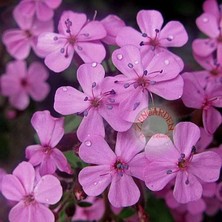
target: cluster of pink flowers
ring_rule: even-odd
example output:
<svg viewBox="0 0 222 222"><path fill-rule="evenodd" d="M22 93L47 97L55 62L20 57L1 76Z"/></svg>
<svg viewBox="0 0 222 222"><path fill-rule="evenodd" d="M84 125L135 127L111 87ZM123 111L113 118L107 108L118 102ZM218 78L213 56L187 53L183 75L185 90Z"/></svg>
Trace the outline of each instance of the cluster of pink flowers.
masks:
<svg viewBox="0 0 222 222"><path fill-rule="evenodd" d="M64 117L54 118L48 110L36 111L31 118L31 123L37 134L38 142L34 145L29 145L25 151L27 162L20 163L11 174L5 174L0 182L0 191L14 205L9 214L9 222L54 222L64 212L74 220L100 220L107 211L110 202L110 210L115 216L122 208L136 205L141 212L140 200L145 192L152 192L164 198L176 221L182 221L182 217L186 213L186 221L202 221L203 213L209 206L208 202L214 199L219 203L213 212L209 210L209 215L214 215L221 206L221 195L222 183L217 183L222 165L222 148L206 149L222 120L221 112L217 109L222 107L222 38L221 27L222 15L216 0L206 0L203 5L204 12L196 21L198 28L207 35L209 39L196 39L193 43L193 54L195 59L205 69L201 71L183 72L184 64L182 58L170 51L169 47L182 47L188 42L188 35L183 25L177 21L171 21L163 26L163 18L160 12L155 10L140 10L136 18L139 30L127 26L123 20L113 14L100 21L95 19L89 20L85 14L72 11L63 11L58 23L58 32L53 32L53 11L61 4L61 0L52 1L46 0L21 0L12 13L19 28L5 31L2 38L8 52L16 60L8 62L5 73L0 78L0 94L7 96L12 107L19 110L25 110L29 104L29 96L36 101L43 101L51 89L46 81L48 76L47 68L57 73L67 70L74 59L82 62L76 73L79 88L68 85L61 86L56 90L54 98L54 109L61 115L75 115L81 117L81 122L76 130L79 146L72 151L80 164L75 168L71 161L60 149L60 144L65 137L65 128ZM172 136L156 132L147 142L145 137L140 139L135 131L134 123L143 110L150 108L157 101L172 101L181 99L186 107L201 110L202 119L199 125L186 121L178 122L174 128ZM108 57L106 50L109 45L115 46L110 61L118 71L114 74L107 71L102 62ZM27 70L25 60L32 49L39 58L44 58L44 64L33 62ZM65 210L69 206L74 208L70 216ZM138 221L139 214L127 221ZM81 207L85 200L90 206L85 208ZM78 199L77 185L82 193ZM62 188L62 184L65 180L67 184Z"/></svg>

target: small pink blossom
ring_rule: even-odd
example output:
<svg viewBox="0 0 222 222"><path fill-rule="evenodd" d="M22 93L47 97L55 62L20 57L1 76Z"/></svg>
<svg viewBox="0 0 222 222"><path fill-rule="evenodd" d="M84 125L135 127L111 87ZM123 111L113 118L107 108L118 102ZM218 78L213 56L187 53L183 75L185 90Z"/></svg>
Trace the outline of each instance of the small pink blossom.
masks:
<svg viewBox="0 0 222 222"><path fill-rule="evenodd" d="M12 106L20 110L24 110L29 104L29 96L36 101L42 101L46 97L49 92L50 88L46 80L48 77L48 72L42 64L38 62L33 62L29 67L27 71L26 61L14 61L8 63L6 67L6 73L2 75L0 80L1 90L2 94L9 97L9 101Z"/></svg>
<svg viewBox="0 0 222 222"><path fill-rule="evenodd" d="M9 213L9 222L40 222L38 221L46 222L54 222L55 220L53 213L46 207L50 204L55 204L59 201L62 196L62 187L58 179L51 175L46 175L42 177L37 181L35 179L35 171L33 167L30 163L26 162L22 162L15 168L12 174L9 174L3 177L2 184L2 192L5 197L9 200L13 201L18 202L11 210Z"/></svg>
<svg viewBox="0 0 222 222"><path fill-rule="evenodd" d="M77 135L81 142L89 135L87 134L92 135L96 134L104 137L105 133L103 121L103 117L116 131L125 131L130 128L131 124L123 120L119 114L118 109L118 103L115 99L116 97L116 93L109 84L104 77L105 71L101 64L93 63L91 64L85 64L81 65L77 71L77 78L83 90L83 93L70 86L65 87L61 87L56 91L54 107L56 111L64 115L68 115L76 113L83 113L84 117L77 131ZM95 126L97 127L95 132Z"/></svg>
<svg viewBox="0 0 222 222"><path fill-rule="evenodd" d="M2 40L3 42L6 46L8 53L13 57L20 60L25 59L27 58L30 53L31 48L33 49L36 54L37 55L41 57L45 57L45 53L43 51L36 48L37 43L37 39L40 34L47 31L48 32L52 32L53 30L53 22L52 20L45 22L40 21L33 17L29 18L28 18L24 15L16 8L13 12L13 16L15 20L19 27L20 28L16 28L7 30L3 33Z"/></svg>
<svg viewBox="0 0 222 222"><path fill-rule="evenodd" d="M118 133L117 138L115 154L103 138L99 136L88 137L82 144L79 151L80 158L87 163L94 165L92 166L87 166L80 171L79 177L79 181L87 195L92 196L98 196L110 185L108 196L110 203L115 207L124 207L133 205L139 200L140 192L132 177L138 178L142 180L144 179L143 170L146 164L146 160L143 150L145 143L143 143L131 133L127 132L122 133Z"/></svg>
<svg viewBox="0 0 222 222"><path fill-rule="evenodd" d="M16 7L19 12L23 15L29 18L26 19L29 19L35 15L36 15L37 19L41 21L47 21L53 18L54 12L53 10L59 7L60 3L61 5L62 0L21 0L17 6Z"/></svg>
<svg viewBox="0 0 222 222"><path fill-rule="evenodd" d="M100 41L102 39L106 36L106 31L101 23L97 21L88 21L86 15L82 13L75 13L71 11L64 11L60 19L58 27L59 33L54 33L50 32L40 35L38 39L38 48L48 53L45 59L45 63L49 68L55 72L60 72L66 69L70 64L72 60L74 53L77 53L85 63L90 62L101 62L105 58L106 52L104 47Z"/></svg>
<svg viewBox="0 0 222 222"><path fill-rule="evenodd" d="M140 10L137 15L137 23L140 29L140 32L130 27L125 27L117 34L116 41L119 46L134 45L140 49L143 55L150 51L157 53L163 51L173 55L179 64L182 69L183 67L183 62L180 57L179 57L167 50L168 47L180 47L184 45L188 40L188 36L186 31L184 27L180 22L176 21L169 21L162 29L163 22L163 18L160 12L155 10Z"/></svg>
<svg viewBox="0 0 222 222"><path fill-rule="evenodd" d="M188 122L181 122L175 126L173 133L174 145L168 136L162 137L157 137L154 135L148 142L145 148L146 156L150 162L145 169L145 181L148 188L154 191L162 190L169 182L175 178L175 184L173 194L178 203L186 203L200 199L203 191L202 183L212 182L216 181L219 177L221 165L221 158L215 152L209 151L197 154L195 152L195 146L200 136L200 130L195 124Z"/></svg>
<svg viewBox="0 0 222 222"><path fill-rule="evenodd" d="M204 57L208 56L214 52L215 50L217 53L217 59L220 64L222 61L222 35L221 31L222 25L222 18L220 10L216 0L206 0L203 5L204 13L201 15L196 19L196 23L199 29L210 38L202 39L198 39L194 40L192 47L195 54Z"/></svg>
<svg viewBox="0 0 222 222"><path fill-rule="evenodd" d="M52 174L58 169L67 173L71 173L71 169L64 155L60 150L56 148L56 146L64 135L64 118L55 118L50 115L49 111L41 111L35 112L31 120L32 125L36 131L40 140L40 144L36 145L31 145L26 148L26 157L33 166L39 166L39 172L41 176L47 174Z"/></svg>
<svg viewBox="0 0 222 222"><path fill-rule="evenodd" d="M222 107L222 91L221 84L207 81L208 76L205 72L199 71L200 72L184 73L182 76L184 80L184 89L182 97L183 103L188 107L202 110L202 116L203 124L205 131L209 134L213 134L222 122L222 117L220 113L215 107Z"/></svg>
<svg viewBox="0 0 222 222"><path fill-rule="evenodd" d="M128 45L114 51L112 55L112 60L114 64L117 68L122 74L118 75L114 77L109 77L109 81L116 91L119 99L117 100L120 102L120 106L119 110L123 119L130 122L134 122L140 112L144 109L148 107L149 98L150 96L152 100L152 93L156 94L168 100L173 100L178 99L182 96L183 86L183 78L179 75L181 68L175 60L173 56L167 53L163 52L158 54L153 57L153 54L148 52L145 56L142 56L140 51L137 47L132 45Z"/></svg>
<svg viewBox="0 0 222 222"><path fill-rule="evenodd" d="M107 34L107 36L101 40L107 44L113 45L117 45L116 41L116 37L118 33L118 32L122 30L122 28L126 26L124 21L122 19L115 15L108 15L102 20L101 21L101 22L106 30Z"/></svg>

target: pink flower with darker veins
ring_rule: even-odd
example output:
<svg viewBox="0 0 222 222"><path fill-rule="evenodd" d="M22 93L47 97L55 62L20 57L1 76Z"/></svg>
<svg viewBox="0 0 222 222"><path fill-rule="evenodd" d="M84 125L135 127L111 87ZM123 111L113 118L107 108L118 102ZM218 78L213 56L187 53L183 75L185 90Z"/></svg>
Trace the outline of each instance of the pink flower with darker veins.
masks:
<svg viewBox="0 0 222 222"><path fill-rule="evenodd" d="M180 57L170 52L167 48L170 47L180 47L184 45L188 40L188 36L186 31L184 27L180 22L176 21L169 21L162 29L163 22L163 18L160 12L155 10L140 10L137 15L137 23L140 29L140 32L130 27L125 27L117 34L116 41L119 46L134 45L138 47L141 51L143 55L150 51L154 52L155 54L161 52L161 51L166 52L170 54L175 57L181 68L183 68L183 62Z"/></svg>
<svg viewBox="0 0 222 222"><path fill-rule="evenodd" d="M9 174L3 177L2 184L2 192L5 197L9 200L13 201L18 202L11 210L9 213L9 221L12 222L54 222L55 218L52 212L46 207L50 204L55 204L59 201L62 196L62 187L58 179L51 175L46 175L42 177L36 181L35 175L35 171L33 167L30 163L26 162L22 162L15 168L12 174Z"/></svg>
<svg viewBox="0 0 222 222"><path fill-rule="evenodd" d="M79 181L87 195L92 196L98 196L110 185L108 196L110 203L115 207L124 207L133 205L139 200L140 192L132 177L138 178L142 180L144 179L143 170L146 165L146 160L143 150L145 143L135 138L133 133L126 132L117 134L117 140L115 150L115 154L103 138L99 136L88 137L81 145L79 151L80 158L87 163L94 165L92 166L88 166L82 169L79 174Z"/></svg>
<svg viewBox="0 0 222 222"><path fill-rule="evenodd" d="M6 69L6 73L2 75L0 80L1 92L4 96L8 96L10 104L14 107L20 110L24 110L29 104L29 96L36 101L42 101L46 97L49 92L50 88L46 80L48 77L48 72L42 64L38 62L34 62L29 66L28 70L27 70L25 61L14 61L8 63Z"/></svg>
<svg viewBox="0 0 222 222"><path fill-rule="evenodd" d="M36 48L37 42L37 38L41 33L45 32L49 32L53 31L53 21L51 20L44 22L40 21L33 17L29 18L28 18L24 15L16 8L13 12L13 16L19 27L20 28L11 29L7 30L3 33L2 40L3 42L6 46L8 53L13 57L20 60L25 59L27 58L30 52L31 48L34 50L35 54L39 56L40 57L44 57L45 53L41 50Z"/></svg>
<svg viewBox="0 0 222 222"><path fill-rule="evenodd" d="M123 119L130 122L134 122L140 112L144 109L148 107L149 97L153 98L152 97L152 92L168 100L173 100L178 99L182 96L183 88L183 78L179 75L181 68L175 60L173 56L168 53L163 52L159 53L153 57L153 54L148 52L145 56L142 56L140 50L136 46L128 45L114 51L112 56L112 60L114 64L117 68L122 74L112 77L108 77L111 85L113 85L114 89L117 93L118 102L120 102L120 114Z"/></svg>
<svg viewBox="0 0 222 222"><path fill-rule="evenodd" d="M68 115L76 113L83 113L84 117L77 131L77 135L80 141L83 141L88 135L92 135L96 134L105 137L105 132L103 118L109 123L114 130L119 131L125 131L130 128L132 124L127 122L123 120L119 114L118 108L119 104L116 100L116 92L112 89L112 85L107 82L107 78L104 78L105 74L105 71L102 65L95 63L89 64L85 64L81 65L77 71L77 78L82 88L83 92L79 91L72 87L68 86L61 87L57 89L55 96L54 109L58 112L64 115ZM95 132L95 126L97 127Z"/></svg>
<svg viewBox="0 0 222 222"><path fill-rule="evenodd" d="M186 73L182 74L184 81L184 89L183 93L182 98L183 103L188 107L202 110L202 116L203 124L205 131L209 134L213 134L222 122L222 117L220 112L215 107L222 107L222 91L221 84L213 82L208 82L208 74L204 71L198 71L200 72Z"/></svg>
<svg viewBox="0 0 222 222"><path fill-rule="evenodd" d="M39 171L40 175L51 174L55 172L57 168L61 171L71 174L72 172L68 162L64 155L60 150L56 148L56 146L64 135L64 118L55 118L50 115L49 111L45 111L41 111L35 112L31 120L32 125L36 131L39 137L41 144L35 145L31 145L26 148L26 157L33 166L39 166Z"/></svg>
<svg viewBox="0 0 222 222"><path fill-rule="evenodd" d="M62 0L21 0L19 4L18 4L16 8L20 11L21 14L28 17L27 19L29 19L35 15L40 21L47 21L53 18L54 12L53 10L57 8L61 4Z"/></svg>
<svg viewBox="0 0 222 222"><path fill-rule="evenodd" d="M48 53L45 59L45 63L49 68L55 72L60 72L66 69L70 64L72 60L75 51L85 63L90 62L97 62L99 63L105 58L106 52L104 47L100 41L102 39L106 36L106 31L101 23L97 21L88 21L86 15L82 13L75 13L71 11L64 11L60 19L58 27L59 33L50 33L52 32L45 33L39 36L38 41L38 48Z"/></svg>
<svg viewBox="0 0 222 222"><path fill-rule="evenodd" d="M200 199L202 195L203 191L202 183L207 183L216 181L219 178L221 166L221 159L217 153L211 151L207 151L202 153L196 154L195 144L196 144L200 136L200 130L195 124L188 122L181 122L175 126L173 133L174 145L168 136L160 134L152 136L145 148L146 158L150 161L145 170L145 182L148 188L153 191L158 191L164 188L169 182L175 178L175 184L173 194L178 203L186 203ZM163 136L156 136L161 135Z"/></svg>
<svg viewBox="0 0 222 222"><path fill-rule="evenodd" d="M219 7L216 0L206 0L203 5L204 13L201 15L196 19L196 23L199 29L210 38L202 39L195 39L192 45L193 50L196 55L204 57L208 56L214 52L215 50L217 54L217 59L219 63L222 63L222 30L221 32L222 26L222 16L220 6Z"/></svg>

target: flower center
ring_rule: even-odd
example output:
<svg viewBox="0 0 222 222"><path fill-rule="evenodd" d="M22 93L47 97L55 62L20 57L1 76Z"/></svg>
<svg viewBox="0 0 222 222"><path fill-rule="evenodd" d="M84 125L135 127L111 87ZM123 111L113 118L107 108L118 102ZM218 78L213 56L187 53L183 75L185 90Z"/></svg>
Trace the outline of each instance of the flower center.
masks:
<svg viewBox="0 0 222 222"><path fill-rule="evenodd" d="M28 38L32 38L33 35L32 34L30 30L25 30L24 32L26 37Z"/></svg>
<svg viewBox="0 0 222 222"><path fill-rule="evenodd" d="M123 175L128 168L129 168L128 164L123 161L119 159L117 159L113 166L113 167L115 171L119 176L123 176Z"/></svg>
<svg viewBox="0 0 222 222"><path fill-rule="evenodd" d="M48 146L44 147L43 150L44 154L49 155L52 153L52 148Z"/></svg>
<svg viewBox="0 0 222 222"><path fill-rule="evenodd" d="M27 195L26 195L23 200L24 200L25 205L30 205L34 203L35 203L35 199L33 194L32 193Z"/></svg>
<svg viewBox="0 0 222 222"><path fill-rule="evenodd" d="M20 83L22 87L26 87L28 84L27 80L24 78L22 78L20 82Z"/></svg>

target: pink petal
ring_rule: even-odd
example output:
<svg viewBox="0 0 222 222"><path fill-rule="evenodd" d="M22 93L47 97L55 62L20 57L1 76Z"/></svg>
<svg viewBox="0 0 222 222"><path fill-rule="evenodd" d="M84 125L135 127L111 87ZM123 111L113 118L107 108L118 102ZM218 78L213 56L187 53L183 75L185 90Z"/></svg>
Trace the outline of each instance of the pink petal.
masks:
<svg viewBox="0 0 222 222"><path fill-rule="evenodd" d="M48 0L44 0L45 4L49 5L47 6L53 9L55 9L59 7L62 2L62 0L52 0L54 1Z"/></svg>
<svg viewBox="0 0 222 222"><path fill-rule="evenodd" d="M112 180L110 188L108 195L108 198L113 207L124 207L131 206L138 202L140 196L140 192L137 186L133 180L132 177L125 174L122 175L124 176L119 176L117 173L112 179Z"/></svg>
<svg viewBox="0 0 222 222"><path fill-rule="evenodd" d="M215 193L216 195L217 183L212 182L214 183L206 183L202 184L203 188L203 196L206 197L214 197Z"/></svg>
<svg viewBox="0 0 222 222"><path fill-rule="evenodd" d="M85 93L90 96L92 96L92 91L95 93L96 88L98 88L103 80L105 75L105 71L102 65L100 64L94 63L90 64L84 64L79 67L77 71L77 78L84 92ZM96 83L96 85L95 87L91 86L95 83Z"/></svg>
<svg viewBox="0 0 222 222"><path fill-rule="evenodd" d="M161 52L154 56L153 58L146 68L147 72L147 77L151 80L160 82L161 81L169 80L174 78L178 75L181 70L181 69L174 57L170 54L165 51L166 52Z"/></svg>
<svg viewBox="0 0 222 222"><path fill-rule="evenodd" d="M32 205L25 205L24 202L20 202L14 207L12 209L9 214L9 220L12 222L25 222L23 221L30 222L36 222L41 221L54 222L55 220L53 213L46 207L45 206L41 204L35 203Z"/></svg>
<svg viewBox="0 0 222 222"><path fill-rule="evenodd" d="M96 41L91 41L93 42L77 42L75 46L76 53L78 54L85 63L96 62L101 63L104 58L105 58L106 52L105 48L104 47L100 42ZM95 53L96 52L98 53Z"/></svg>
<svg viewBox="0 0 222 222"><path fill-rule="evenodd" d="M107 36L101 40L107 44L116 45L116 37L119 31L121 31L124 26L125 28L125 23L122 19L115 15L109 14L111 15L106 16L103 20L101 20L102 23L107 32Z"/></svg>
<svg viewBox="0 0 222 222"><path fill-rule="evenodd" d="M40 145L31 145L27 147L26 148L25 153L26 151L26 157L33 166L35 166L39 165L42 161L44 159L45 155L43 151L43 147Z"/></svg>
<svg viewBox="0 0 222 222"><path fill-rule="evenodd" d="M173 195L173 193L171 190L166 194L165 199L167 206L168 206L172 209L174 209L180 206L180 202L179 204L175 199Z"/></svg>
<svg viewBox="0 0 222 222"><path fill-rule="evenodd" d="M185 154L185 155L187 158L190 154L192 150L193 146L195 146L200 137L200 130L198 126L190 122L179 122L175 127L173 133L173 138L175 146L179 152Z"/></svg>
<svg viewBox="0 0 222 222"><path fill-rule="evenodd" d="M204 101L204 98L205 94L202 87L201 86L198 79L194 73L184 73L182 76L184 80L184 88L182 98L183 102L187 107L199 109L201 108ZM192 93L192 94L190 93L191 91Z"/></svg>
<svg viewBox="0 0 222 222"><path fill-rule="evenodd" d="M220 112L214 108L213 107L209 107L207 110L203 110L203 121L204 129L205 129L207 133L212 134L213 134L220 125L222 122L222 117Z"/></svg>
<svg viewBox="0 0 222 222"><path fill-rule="evenodd" d="M130 176L132 176L137 178L141 180L144 180L144 170L147 165L148 165L148 161L146 157L144 152L138 154L130 161L129 166Z"/></svg>
<svg viewBox="0 0 222 222"><path fill-rule="evenodd" d="M160 12L155 10L142 10L138 12L137 17L137 22L139 26L142 33L146 33L148 36L152 38L156 36L156 32L155 31L156 29L160 30L162 26L163 22L163 18Z"/></svg>
<svg viewBox="0 0 222 222"><path fill-rule="evenodd" d="M218 37L220 33L219 29L219 25L217 20L215 16L211 14L207 13L204 13L196 19L196 23L198 27L203 33L212 38L214 38Z"/></svg>
<svg viewBox="0 0 222 222"><path fill-rule="evenodd" d="M132 160L136 155L137 154L144 149L145 145L145 141L140 140L135 134L133 130L128 130L130 131L120 133L120 131L117 135L117 139L115 148L115 152L117 156L122 158L126 162L128 162Z"/></svg>
<svg viewBox="0 0 222 222"><path fill-rule="evenodd" d="M27 194L31 193L33 190L34 183L35 179L35 171L33 167L29 162L24 162L24 161L21 163L14 169L13 174L13 175L17 177L23 186Z"/></svg>
<svg viewBox="0 0 222 222"><path fill-rule="evenodd" d="M55 164L59 170L65 172L69 174L73 173L72 172L71 168L68 162L67 161L66 157L64 155L59 149L55 148L54 147L52 154L51 153L53 160L54 158Z"/></svg>
<svg viewBox="0 0 222 222"><path fill-rule="evenodd" d="M53 159L52 155L44 155L44 159L42 159L41 164L39 168L39 172L41 176L43 176L49 174L54 174L56 170L56 164L54 158Z"/></svg>
<svg viewBox="0 0 222 222"><path fill-rule="evenodd" d="M91 135L93 136L88 136L85 140L81 145L79 149L79 155L81 159L87 163L95 164L99 164L110 165L115 162L116 158L116 156L104 139L103 137L96 135Z"/></svg>
<svg viewBox="0 0 222 222"><path fill-rule="evenodd" d="M5 44L10 55L17 59L21 59L20 60L27 58L28 54L29 55L31 47L30 42L30 40L26 37L24 32L19 30L9 30L5 32L4 33L2 39L4 44Z"/></svg>
<svg viewBox="0 0 222 222"><path fill-rule="evenodd" d="M129 45L133 45L139 47L140 47L140 43L145 39L142 36L142 34L136 30L130 27L123 27L118 33L116 37L116 41L117 45L122 46Z"/></svg>
<svg viewBox="0 0 222 222"><path fill-rule="evenodd" d="M39 20L43 21L47 21L51 19L52 19L53 15L54 15L54 11L49 7L48 6L48 5L43 2L36 2L36 15Z"/></svg>
<svg viewBox="0 0 222 222"><path fill-rule="evenodd" d="M123 119L132 123L135 122L140 114L140 112L148 108L148 97L147 92L142 92L139 88L138 90L139 86L137 89L134 89L126 91L129 94L124 94L126 98L124 99L126 100L122 100L119 107L120 113L120 115Z"/></svg>
<svg viewBox="0 0 222 222"><path fill-rule="evenodd" d="M209 146L213 139L213 135L208 134L204 129L205 128L200 127L200 135L201 135L199 140L198 141L196 145L197 151L198 153L203 151Z"/></svg>
<svg viewBox="0 0 222 222"><path fill-rule="evenodd" d="M66 27L65 22L68 18L72 23L72 25L70 27L71 34L75 37L86 23L87 22L87 18L85 14L81 13L74 13L74 12L70 10L71 11L64 11L60 18L59 24L58 27L59 33L66 35L68 35L66 31L67 31L67 25Z"/></svg>
<svg viewBox="0 0 222 222"><path fill-rule="evenodd" d="M197 200L201 198L202 192L203 191L202 187L200 183L196 178L196 177L191 174L187 174L186 172L178 172L177 175L175 184L174 191L173 193L176 200L180 203L188 203L188 202ZM187 185L187 181L189 181L189 182Z"/></svg>
<svg viewBox="0 0 222 222"><path fill-rule="evenodd" d="M217 43L215 39L195 39L192 44L192 48L195 54L196 54L203 57L209 56L212 52L216 50L218 44Z"/></svg>
<svg viewBox="0 0 222 222"><path fill-rule="evenodd" d="M26 92L22 90L23 91L18 92L16 95L12 95L9 99L11 105L19 110L23 110L26 109L29 104L29 97Z"/></svg>
<svg viewBox="0 0 222 222"><path fill-rule="evenodd" d="M54 109L58 112L64 115L68 115L79 112L81 113L82 112L90 106L88 105L90 105L88 101L84 101L86 95L72 87L66 86L68 87L61 87L57 89L55 96Z"/></svg>
<svg viewBox="0 0 222 222"><path fill-rule="evenodd" d="M91 108L88 112L87 116L84 116L77 130L77 134L78 138L80 141L84 141L88 136L89 135L99 135L103 137L105 137L105 131L104 126L103 119L98 112L97 109ZM96 133L95 130L95 124L97 127Z"/></svg>
<svg viewBox="0 0 222 222"><path fill-rule="evenodd" d="M59 180L54 176L50 175L45 175L47 176L44 176L39 180L37 185L35 186L34 193L35 198L38 202L46 204L54 204L58 202L62 196L62 187Z"/></svg>
<svg viewBox="0 0 222 222"><path fill-rule="evenodd" d="M112 179L110 173L110 166L106 165L102 165L98 166L91 166L83 168L80 172L78 178L80 184L82 185L83 189L87 195L92 196L97 196L101 194L107 187L111 182Z"/></svg>
<svg viewBox="0 0 222 222"><path fill-rule="evenodd" d="M203 199L199 199L199 200L189 202L188 204L187 202L187 209L189 212L190 213L193 215L204 213L206 209L206 204L204 200Z"/></svg>
<svg viewBox="0 0 222 222"><path fill-rule="evenodd" d="M194 155L191 163L188 170L189 170L189 172L193 174L200 179L205 182L214 182L219 179L221 164L221 159L217 153L211 151L207 151L202 153Z"/></svg>
<svg viewBox="0 0 222 222"><path fill-rule="evenodd" d="M24 202L22 201L20 202L11 209L9 213L9 221L12 222L25 222L23 221L31 222L30 207L32 206L26 206Z"/></svg>
<svg viewBox="0 0 222 222"><path fill-rule="evenodd" d="M52 33L54 30L54 25L53 20L45 21L41 21L37 19L35 19L33 23L31 31L32 31L33 35L37 37L41 34L47 32L48 32Z"/></svg>
<svg viewBox="0 0 222 222"><path fill-rule="evenodd" d="M17 9L16 10L20 12L21 15L24 15L28 17L32 17L34 15L35 11L35 2L29 1L21 1L16 7Z"/></svg>
<svg viewBox="0 0 222 222"><path fill-rule="evenodd" d="M29 91L30 95L34 100L39 101L43 100L47 95L49 92L50 88L48 84L44 81L46 80L48 76L48 72L47 71L43 65L37 62L35 62L31 64L29 68L27 77L30 87L29 86Z"/></svg>
<svg viewBox="0 0 222 222"><path fill-rule="evenodd" d="M0 83L1 87L1 91L2 95L7 96L15 95L19 92L21 87L20 84L20 79L19 79L14 75L10 73L8 73L3 75L2 74ZM13 86L13 87L10 86L14 85Z"/></svg>
<svg viewBox="0 0 222 222"><path fill-rule="evenodd" d="M112 55L112 60L114 64L117 68L122 73L129 78L131 78L132 79L143 75L143 69L141 59L141 55L139 50L136 46L130 45L126 45L128 46L123 46L123 47L114 51Z"/></svg>
<svg viewBox="0 0 222 222"><path fill-rule="evenodd" d="M183 92L183 88L184 82L182 77L180 76L178 76L173 79L166 81L161 82L157 82L157 83L153 85L149 85L148 87L149 91L158 95L168 100L173 100L178 99L182 96Z"/></svg>
<svg viewBox="0 0 222 222"><path fill-rule="evenodd" d="M222 62L222 45L220 42L217 46L217 58L219 63L221 64Z"/></svg>
<svg viewBox="0 0 222 222"><path fill-rule="evenodd" d="M204 12L209 13L213 15L219 20L220 16L220 13L217 1L215 0L205 0L203 4L203 8Z"/></svg>
<svg viewBox="0 0 222 222"><path fill-rule="evenodd" d="M99 40L105 37L106 35L106 31L101 22L96 21L92 21L88 23L81 29L81 30L78 34L78 38L77 36L78 41L86 41Z"/></svg>
<svg viewBox="0 0 222 222"><path fill-rule="evenodd" d="M55 118L51 116L49 111L45 110L46 111L41 111L35 112L31 120L32 125L36 131L38 135L42 145L45 146L55 147L64 135L64 119L62 118Z"/></svg>
<svg viewBox="0 0 222 222"><path fill-rule="evenodd" d="M20 7L16 7L13 11L13 16L16 22L22 30L28 30L32 27L33 23L33 19L34 19L29 13L28 17L29 17L27 20L27 15L22 13L21 14ZM30 12L31 14L34 12ZM33 10L32 8L31 10ZM23 7L24 9L24 6Z"/></svg>
<svg viewBox="0 0 222 222"><path fill-rule="evenodd" d="M161 45L162 45L165 47L180 47L184 45L188 40L188 36L186 31L184 27L180 22L176 21L171 21L167 23L161 31L159 37Z"/></svg>
<svg viewBox="0 0 222 222"><path fill-rule="evenodd" d="M147 166L144 171L144 175L145 183L148 188L153 191L158 191L163 189L174 177L175 179L176 173L166 173L170 170L174 171L175 167L176 169L176 164L171 162L164 161L164 158L162 162L158 161L158 162L153 161L153 162L147 164Z"/></svg>
<svg viewBox="0 0 222 222"><path fill-rule="evenodd" d="M68 52L67 56L65 51L63 54L60 50L61 48L58 50L56 50L51 53L47 55L44 61L46 66L53 71L57 73L60 72L64 71L66 69L70 66L74 53L74 49L72 45L66 46L68 48L64 49Z"/></svg>
<svg viewBox="0 0 222 222"><path fill-rule="evenodd" d="M1 191L4 196L9 200L16 201L20 201L26 194L25 187L24 189L23 185L16 176L12 175L8 174L10 175L5 175L2 180L1 187Z"/></svg>
<svg viewBox="0 0 222 222"><path fill-rule="evenodd" d="M157 161L173 163L178 159L180 155L178 151L168 136L163 134L155 134L150 138L145 147L145 151L147 159L151 161Z"/></svg>

